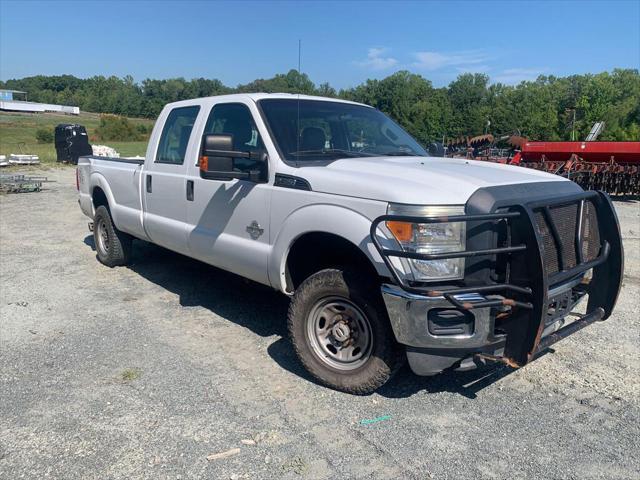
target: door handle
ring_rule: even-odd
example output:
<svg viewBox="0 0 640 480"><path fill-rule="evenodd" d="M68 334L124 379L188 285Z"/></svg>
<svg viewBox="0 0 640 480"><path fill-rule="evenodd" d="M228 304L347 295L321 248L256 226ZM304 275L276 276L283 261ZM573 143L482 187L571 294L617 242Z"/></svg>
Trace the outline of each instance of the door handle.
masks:
<svg viewBox="0 0 640 480"><path fill-rule="evenodd" d="M148 174L146 176L146 189L147 193L152 193L152 176Z"/></svg>
<svg viewBox="0 0 640 480"><path fill-rule="evenodd" d="M186 189L186 198L189 202L194 200L194 181L192 180L187 180Z"/></svg>

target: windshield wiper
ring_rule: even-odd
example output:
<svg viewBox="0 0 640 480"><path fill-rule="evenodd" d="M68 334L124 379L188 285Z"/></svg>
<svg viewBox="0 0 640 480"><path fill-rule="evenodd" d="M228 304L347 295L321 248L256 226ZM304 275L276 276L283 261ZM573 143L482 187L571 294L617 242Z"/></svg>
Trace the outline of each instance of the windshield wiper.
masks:
<svg viewBox="0 0 640 480"><path fill-rule="evenodd" d="M379 154L382 156L423 156L412 152L394 151L392 152L388 152L383 154Z"/></svg>
<svg viewBox="0 0 640 480"><path fill-rule="evenodd" d="M334 155L341 155L349 157L368 157L373 155L366 153L340 149L319 149L317 150L310 150L289 152L289 155L299 156L316 155L323 155L327 154Z"/></svg>

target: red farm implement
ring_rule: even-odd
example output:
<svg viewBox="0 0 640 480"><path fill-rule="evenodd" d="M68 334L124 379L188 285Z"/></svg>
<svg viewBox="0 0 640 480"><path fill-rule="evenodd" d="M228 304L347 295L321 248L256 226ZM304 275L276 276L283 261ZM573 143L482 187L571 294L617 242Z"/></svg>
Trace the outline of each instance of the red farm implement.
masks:
<svg viewBox="0 0 640 480"><path fill-rule="evenodd" d="M613 195L640 195L640 142L531 142L527 141L522 143L520 155L516 154L509 163L542 170L564 176L576 182L586 189L603 190Z"/></svg>
<svg viewBox="0 0 640 480"><path fill-rule="evenodd" d="M575 142L534 142L520 136L507 136L497 137L487 134L475 137L461 137L447 142L448 155L511 164L541 170L563 176L574 181L586 189L605 191L612 195L640 195L640 142L579 141Z"/></svg>

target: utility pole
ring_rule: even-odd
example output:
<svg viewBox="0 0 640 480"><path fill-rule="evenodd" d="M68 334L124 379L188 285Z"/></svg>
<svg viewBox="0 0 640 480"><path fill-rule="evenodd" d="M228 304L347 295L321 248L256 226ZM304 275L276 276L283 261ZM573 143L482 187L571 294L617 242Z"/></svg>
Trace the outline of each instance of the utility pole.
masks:
<svg viewBox="0 0 640 480"><path fill-rule="evenodd" d="M575 131L576 113L576 109L574 108L569 108L565 110L567 113L572 112L572 120L571 124L572 130L571 140L575 142Z"/></svg>

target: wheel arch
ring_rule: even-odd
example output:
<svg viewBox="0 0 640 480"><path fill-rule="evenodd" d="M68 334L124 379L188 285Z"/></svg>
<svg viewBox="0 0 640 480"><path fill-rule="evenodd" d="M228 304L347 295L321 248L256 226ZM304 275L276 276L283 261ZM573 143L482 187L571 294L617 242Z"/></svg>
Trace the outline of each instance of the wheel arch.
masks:
<svg viewBox="0 0 640 480"><path fill-rule="evenodd" d="M279 231L269 264L269 274L272 285L286 294L291 294L304 278L315 271L326 268L349 264L362 268L369 274L379 277L388 277L389 273L380 256L370 240L369 229L372 221L356 211L332 205L313 205L297 210L286 219Z"/></svg>
<svg viewBox="0 0 640 480"><path fill-rule="evenodd" d="M368 275L377 277L378 273L374 266L361 249L350 241L336 234L322 231L314 231L303 234L296 239L289 250L285 265L285 275L287 291L294 291L309 275L326 268L339 267L348 265L359 270Z"/></svg>
<svg viewBox="0 0 640 480"><path fill-rule="evenodd" d="M91 177L90 188L90 192L93 208L93 213L95 217L95 210L100 206L105 206L110 213L114 221L117 221L115 217L117 215L113 207L115 204L115 199L107 181L104 176L94 173Z"/></svg>
<svg viewBox="0 0 640 480"><path fill-rule="evenodd" d="M99 186L95 186L92 191L91 195L92 197L92 202L94 210L101 206L105 206L108 210L110 209L108 199L106 194L103 189Z"/></svg>

